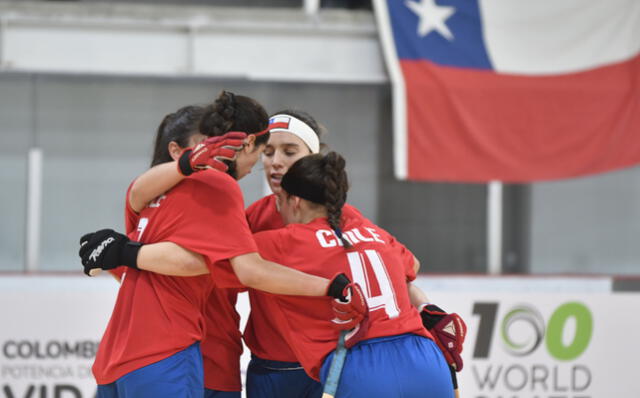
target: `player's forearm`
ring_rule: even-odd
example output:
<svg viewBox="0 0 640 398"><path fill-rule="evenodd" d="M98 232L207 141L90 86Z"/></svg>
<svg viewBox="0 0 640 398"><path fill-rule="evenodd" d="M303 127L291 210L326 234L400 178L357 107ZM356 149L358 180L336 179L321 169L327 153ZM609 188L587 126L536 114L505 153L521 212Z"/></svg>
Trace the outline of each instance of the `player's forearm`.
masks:
<svg viewBox="0 0 640 398"><path fill-rule="evenodd" d="M185 178L178 170L176 162L174 161L155 166L148 170L137 178L134 182L130 190L128 199L131 207L134 211L139 212L149 203L172 188Z"/></svg>
<svg viewBox="0 0 640 398"><path fill-rule="evenodd" d="M251 288L264 291L275 294L288 295L315 296L323 296L327 294L327 289L330 281L328 279L304 273L263 259L256 253L247 254L235 257L230 260L235 273L242 284Z"/></svg>
<svg viewBox="0 0 640 398"><path fill-rule="evenodd" d="M417 308L426 303L429 303L430 301L425 293L421 289L410 282L407 282L408 291L410 300L412 305Z"/></svg>
<svg viewBox="0 0 640 398"><path fill-rule="evenodd" d="M172 242L162 242L158 243L143 245L138 253L137 262L138 268L144 270L160 274L172 276L180 276L184 277L201 275L209 273L208 268L202 256L186 249Z"/></svg>

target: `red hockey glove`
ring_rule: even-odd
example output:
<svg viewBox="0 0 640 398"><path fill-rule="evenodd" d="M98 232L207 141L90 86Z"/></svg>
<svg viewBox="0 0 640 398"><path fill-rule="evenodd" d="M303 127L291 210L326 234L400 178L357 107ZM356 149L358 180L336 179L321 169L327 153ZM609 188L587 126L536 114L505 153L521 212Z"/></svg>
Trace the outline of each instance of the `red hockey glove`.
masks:
<svg viewBox="0 0 640 398"><path fill-rule="evenodd" d="M194 172L208 168L214 168L223 172L227 171L228 167L224 160L233 161L237 153L244 146L244 140L248 134L241 132L229 132L222 136L211 137L205 140L193 148L188 148L183 151L178 161L178 169L180 173L186 176L190 175Z"/></svg>
<svg viewBox="0 0 640 398"><path fill-rule="evenodd" d="M449 314L434 304L429 304L424 306L420 314L422 318L423 325L430 331L435 341L443 353L448 364L458 372L462 370L463 366L463 362L460 355L462 351L467 331L467 327L465 323L459 315L455 313Z"/></svg>
<svg viewBox="0 0 640 398"><path fill-rule="evenodd" d="M333 297L332 303L332 307L335 317L332 321L334 325L341 330L351 330L345 337L345 346L349 348L354 345L364 337L368 329L368 307L366 299L359 285L351 282L345 274L337 274L332 280L327 291L327 295Z"/></svg>

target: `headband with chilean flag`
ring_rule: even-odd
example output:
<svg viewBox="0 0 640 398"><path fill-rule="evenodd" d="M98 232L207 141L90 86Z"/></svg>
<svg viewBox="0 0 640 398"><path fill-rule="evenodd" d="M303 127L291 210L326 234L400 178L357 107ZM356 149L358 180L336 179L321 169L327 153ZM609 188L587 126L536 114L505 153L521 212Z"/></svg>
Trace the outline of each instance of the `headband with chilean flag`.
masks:
<svg viewBox="0 0 640 398"><path fill-rule="evenodd" d="M288 132L294 134L302 140L314 154L319 153L320 149L320 142L317 133L308 125L299 119L290 115L284 114L280 114L270 117L268 129L271 133L282 132Z"/></svg>

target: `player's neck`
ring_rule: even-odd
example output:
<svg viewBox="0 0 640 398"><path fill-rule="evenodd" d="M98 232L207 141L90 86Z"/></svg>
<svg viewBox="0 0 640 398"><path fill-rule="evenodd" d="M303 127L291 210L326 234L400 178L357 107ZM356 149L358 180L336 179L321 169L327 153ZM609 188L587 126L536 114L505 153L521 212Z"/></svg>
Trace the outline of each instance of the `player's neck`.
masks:
<svg viewBox="0 0 640 398"><path fill-rule="evenodd" d="M324 207L320 207L316 209L308 209L302 214L301 215L299 223L306 224L320 217L327 217L327 212L325 208Z"/></svg>

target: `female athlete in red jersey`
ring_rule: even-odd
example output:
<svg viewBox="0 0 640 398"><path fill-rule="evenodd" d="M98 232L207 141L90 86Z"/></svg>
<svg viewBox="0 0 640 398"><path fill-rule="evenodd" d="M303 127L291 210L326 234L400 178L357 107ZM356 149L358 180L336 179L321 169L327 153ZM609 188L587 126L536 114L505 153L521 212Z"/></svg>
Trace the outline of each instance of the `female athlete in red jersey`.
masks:
<svg viewBox="0 0 640 398"><path fill-rule="evenodd" d="M288 224L286 228L258 233L255 238L261 253L265 258L285 263L299 270L325 276L340 272L344 272L363 287L369 308L368 319L348 343L350 347L336 396L350 397L421 398L452 398L453 391L448 365L431 335L423 326L421 317L409 299L407 283L415 278L415 260L412 254L385 231L361 216L341 214L348 186L344 159L333 151L326 156L312 155L298 160L283 177L281 183L284 194L279 196L280 213ZM272 296L279 310L270 312L272 320L310 376L324 381L338 335L336 331L328 328L321 322L332 312L328 299L319 298Z"/></svg>
<svg viewBox="0 0 640 398"><path fill-rule="evenodd" d="M205 339L215 351L216 355L203 356L204 382L210 397L221 398L240 398L241 382L239 358L243 350L239 323L240 317L235 309L238 289L228 289L214 288L208 298L204 316L206 320L215 319L215 322L208 322ZM188 106L166 116L158 129L154 147L151 172L157 172L153 167L177 161L186 149L194 147L208 137L199 132L199 124L204 114L204 107ZM143 203L139 200L141 187L137 178L132 184L132 189L128 190L126 212L126 233L131 233L137 226L140 213L148 203L160 194ZM246 134L229 133L237 139L221 144L232 145L241 145ZM225 168L224 163L213 163L219 168ZM177 169L175 163L171 167L173 171ZM216 159L208 158L209 161L216 162ZM201 351L205 347L201 342ZM153 183L151 180L143 184ZM144 179L146 175L139 177Z"/></svg>
<svg viewBox="0 0 640 398"><path fill-rule="evenodd" d="M211 171L202 171L185 180L141 211L137 229L127 237L112 230L103 230L82 236L80 254L86 274L95 269L112 269L122 265L127 266L114 311L99 348L93 370L99 385L99 397L202 397L202 364L198 344L203 336L203 308L215 281L218 286L238 285L238 280L246 285L275 293L323 296L332 287L331 292L342 291L337 278L331 285L327 279L304 274L263 260L257 253L244 216L241 193L236 181L227 174ZM267 135L259 133L266 127L266 115L261 106L249 98L223 93L209 110L201 125L219 120L227 131L234 129L250 133L235 162L235 173L239 179L250 171L264 146L261 142ZM186 163L181 161L181 170L190 169L196 159L188 156ZM216 200L218 211L212 211L211 200Z"/></svg>
<svg viewBox="0 0 640 398"><path fill-rule="evenodd" d="M268 295L256 290L249 289L251 312L244 333L244 340L252 354L247 373L246 385L248 398L319 398L322 394L322 385L307 375L289 345L273 324L273 320L270 315L272 302ZM305 156L319 153L322 145L320 141L321 129L316 120L310 115L298 110L286 109L271 115L269 127L271 135L262 157L266 178L272 193L253 203L246 211L248 223L253 233L285 227L276 205L276 195L281 192L280 184L283 176L296 161ZM359 212L354 208L345 204L345 212Z"/></svg>

